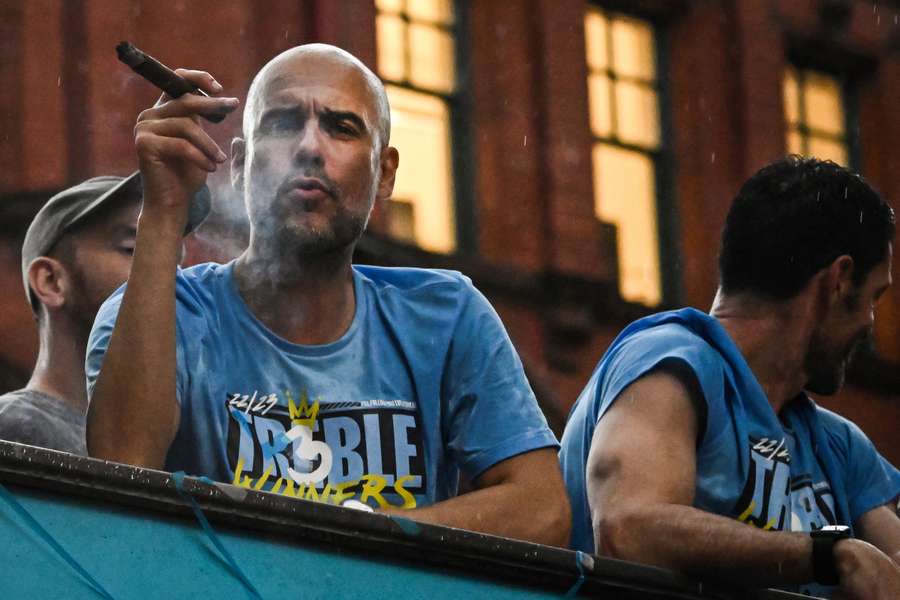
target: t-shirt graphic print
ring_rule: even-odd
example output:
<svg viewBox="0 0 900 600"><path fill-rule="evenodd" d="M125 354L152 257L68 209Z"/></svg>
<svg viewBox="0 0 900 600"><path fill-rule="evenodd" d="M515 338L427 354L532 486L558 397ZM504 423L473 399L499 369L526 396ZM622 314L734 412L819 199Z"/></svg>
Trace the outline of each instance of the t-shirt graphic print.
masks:
<svg viewBox="0 0 900 600"><path fill-rule="evenodd" d="M351 499L368 504L374 508L413 508L417 506L416 495L424 495L427 486L423 438L419 414L415 403L407 400L384 399L326 402L320 397L310 399L305 391L296 394L285 389L283 394L274 393L228 394L225 404L230 416L227 441L228 461L233 470L233 484L253 489L339 505Z"/></svg>

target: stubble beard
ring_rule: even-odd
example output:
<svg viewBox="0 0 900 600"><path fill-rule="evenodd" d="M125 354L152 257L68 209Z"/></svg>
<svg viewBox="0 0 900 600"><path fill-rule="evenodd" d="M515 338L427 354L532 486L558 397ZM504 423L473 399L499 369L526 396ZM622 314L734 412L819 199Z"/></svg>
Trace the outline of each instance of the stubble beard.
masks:
<svg viewBox="0 0 900 600"><path fill-rule="evenodd" d="M815 365L807 366L807 373L809 373L809 378L804 389L820 395L829 396L835 394L843 385L845 377L845 363L838 361L830 360L828 365L818 358Z"/></svg>
<svg viewBox="0 0 900 600"><path fill-rule="evenodd" d="M70 267L70 275L72 284L67 301L67 311L71 322L75 324L79 333L86 340L90 333L96 316L106 298L94 293L89 287L87 279L79 266Z"/></svg>
<svg viewBox="0 0 900 600"><path fill-rule="evenodd" d="M326 226L286 224L283 229L281 245L288 253L302 257L319 257L325 255L342 253L350 247L355 245L364 231L368 221L368 215L357 215L349 214L345 211L341 211Z"/></svg>
<svg viewBox="0 0 900 600"><path fill-rule="evenodd" d="M258 237L268 249L272 260L281 260L285 257L312 258L344 253L357 242L362 235L368 223L372 202L367 203L367 210L359 213L349 210L338 195L334 200L335 213L323 223L320 219L304 222L300 219L292 218L291 212L280 199L276 196L271 205L275 210L265 211L254 219L253 228Z"/></svg>
<svg viewBox="0 0 900 600"><path fill-rule="evenodd" d="M871 332L867 330L855 336L848 345L835 352L825 347L824 342L821 335L813 336L806 361L806 370L809 375L806 389L817 394L828 396L835 394L843 387L846 377L846 370L860 349L871 343Z"/></svg>

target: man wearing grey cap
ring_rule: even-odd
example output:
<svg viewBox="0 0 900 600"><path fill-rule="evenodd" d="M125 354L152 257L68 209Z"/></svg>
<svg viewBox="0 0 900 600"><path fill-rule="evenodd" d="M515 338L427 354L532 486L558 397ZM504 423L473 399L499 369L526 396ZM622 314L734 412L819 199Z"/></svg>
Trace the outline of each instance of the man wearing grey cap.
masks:
<svg viewBox="0 0 900 600"><path fill-rule="evenodd" d="M86 455L85 424L87 405L84 368L87 339L97 311L104 300L127 279L130 269L142 192L139 174L135 173L126 178L111 176L95 177L63 191L51 198L38 213L27 231L22 252L22 268L24 288L38 325L40 348L35 368L26 388L0 396L0 439ZM204 217L209 205L208 190L204 187L197 195L188 228L193 229Z"/></svg>

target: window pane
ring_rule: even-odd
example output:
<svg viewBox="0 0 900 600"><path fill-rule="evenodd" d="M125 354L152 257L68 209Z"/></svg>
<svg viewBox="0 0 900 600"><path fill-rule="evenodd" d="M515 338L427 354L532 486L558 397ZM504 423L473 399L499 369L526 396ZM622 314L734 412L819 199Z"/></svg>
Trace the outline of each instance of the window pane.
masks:
<svg viewBox="0 0 900 600"><path fill-rule="evenodd" d="M376 7L379 11L397 13L401 12L404 8L404 0L375 0Z"/></svg>
<svg viewBox="0 0 900 600"><path fill-rule="evenodd" d="M448 253L455 249L455 218L452 201L453 195L451 172L449 109L444 101L427 94L387 85L387 92L391 104L392 126L391 145L399 149L400 163L393 195L395 199L411 204L416 244L427 250Z"/></svg>
<svg viewBox="0 0 900 600"><path fill-rule="evenodd" d="M810 71L806 71L804 81L805 118L808 126L821 131L837 135L843 135L844 129L844 117L842 105L842 97L840 87L836 79L823 74Z"/></svg>
<svg viewBox="0 0 900 600"><path fill-rule="evenodd" d="M426 21L439 24L448 25L453 22L453 11L452 0L408 0L408 5L407 9L410 17L415 20Z"/></svg>
<svg viewBox="0 0 900 600"><path fill-rule="evenodd" d="M785 117L788 124L796 124L800 121L798 85L795 69L788 68L785 73L783 95L784 93L784 99Z"/></svg>
<svg viewBox="0 0 900 600"><path fill-rule="evenodd" d="M828 159L845 166L848 164L847 155L847 147L842 143L837 141L815 136L808 137L809 149L808 155L821 159Z"/></svg>
<svg viewBox="0 0 900 600"><path fill-rule="evenodd" d="M454 90L455 78L454 43L450 34L435 27L417 24L411 24L409 28L410 38L410 54L412 63L410 67L410 82L415 86L443 93L450 93Z"/></svg>
<svg viewBox="0 0 900 600"><path fill-rule="evenodd" d="M401 18L387 15L378 15L376 19L377 33L377 51L378 71L384 79L399 81L403 81L406 75L405 62L405 31L406 25Z"/></svg>
<svg viewBox="0 0 900 600"><path fill-rule="evenodd" d="M798 130L790 129L787 133L787 154L803 154L802 137Z"/></svg>
<svg viewBox="0 0 900 600"><path fill-rule="evenodd" d="M607 37L607 32L608 22L604 15L598 11L592 9L587 11L585 19L586 56L589 69L593 71L602 70L608 68Z"/></svg>
<svg viewBox="0 0 900 600"><path fill-rule="evenodd" d="M616 96L617 135L622 141L653 149L657 148L659 141L659 123L657 107L657 97L655 91L645 85L619 81L615 84Z"/></svg>
<svg viewBox="0 0 900 600"><path fill-rule="evenodd" d="M588 80L589 102L589 109L591 128L593 135L600 137L606 137L611 135L610 89L610 82L607 76L602 74L591 74Z"/></svg>
<svg viewBox="0 0 900 600"><path fill-rule="evenodd" d="M621 17L615 17L612 22L612 39L613 45L612 52L614 64L614 69L618 75L622 76L639 78L650 81L655 80L655 67L653 30L648 23L634 19Z"/></svg>
<svg viewBox="0 0 900 600"><path fill-rule="evenodd" d="M599 218L617 225L620 290L625 299L652 305L658 304L661 299L661 292L655 198L655 178L653 161L643 153L624 150L601 142L594 146L592 159L594 175L595 209Z"/></svg>

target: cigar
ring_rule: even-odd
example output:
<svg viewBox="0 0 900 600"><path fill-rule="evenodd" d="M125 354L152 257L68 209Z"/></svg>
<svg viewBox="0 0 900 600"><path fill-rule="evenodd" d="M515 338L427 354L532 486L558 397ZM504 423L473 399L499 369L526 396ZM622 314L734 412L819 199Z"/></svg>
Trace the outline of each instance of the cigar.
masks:
<svg viewBox="0 0 900 600"><path fill-rule="evenodd" d="M154 58L139 49L129 42L124 41L115 46L119 60L128 66L139 75L173 98L177 98L187 93L191 93L204 96L209 96L205 92L194 85ZM200 115L212 123L219 123L225 118L226 114L213 113Z"/></svg>

